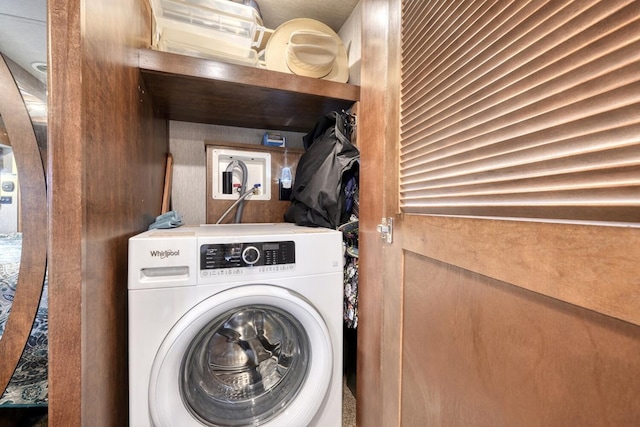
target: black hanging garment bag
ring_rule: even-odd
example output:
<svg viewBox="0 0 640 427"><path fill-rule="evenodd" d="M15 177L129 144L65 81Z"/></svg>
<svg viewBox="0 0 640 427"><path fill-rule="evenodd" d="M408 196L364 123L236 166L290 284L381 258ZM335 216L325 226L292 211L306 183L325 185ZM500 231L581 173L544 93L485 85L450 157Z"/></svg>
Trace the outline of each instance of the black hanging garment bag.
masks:
<svg viewBox="0 0 640 427"><path fill-rule="evenodd" d="M354 116L345 112L339 113L334 111L325 115L303 139L305 150L297 166L291 196L291 204L285 214L285 221L300 225L322 227L335 229L349 220L357 187L360 154L358 148L352 144L350 139L355 120Z"/></svg>

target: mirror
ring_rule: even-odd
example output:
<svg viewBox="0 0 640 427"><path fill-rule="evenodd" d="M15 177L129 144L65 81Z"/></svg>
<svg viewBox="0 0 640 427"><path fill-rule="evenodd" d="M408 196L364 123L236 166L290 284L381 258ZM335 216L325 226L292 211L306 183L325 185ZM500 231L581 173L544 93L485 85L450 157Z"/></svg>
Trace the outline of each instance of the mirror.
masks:
<svg viewBox="0 0 640 427"><path fill-rule="evenodd" d="M19 224L19 214L18 210L19 204L19 188L17 168L8 135L1 116L0 117L0 236L4 239L21 231ZM6 314L3 306L7 304L6 297L6 290L0 284L0 319ZM6 261L0 261L0 265L6 268ZM0 253L0 257L7 257L8 253ZM0 322L0 340L2 333L2 325Z"/></svg>
<svg viewBox="0 0 640 427"><path fill-rule="evenodd" d="M33 344L33 332L37 327L41 304L46 298L45 286L46 272L47 225L45 164L47 143L46 51L47 47L46 0L0 2L0 266L0 395L0 404L22 404L11 397L6 401L7 386L18 373L23 374L19 364ZM44 372L46 381L46 335L44 346Z"/></svg>

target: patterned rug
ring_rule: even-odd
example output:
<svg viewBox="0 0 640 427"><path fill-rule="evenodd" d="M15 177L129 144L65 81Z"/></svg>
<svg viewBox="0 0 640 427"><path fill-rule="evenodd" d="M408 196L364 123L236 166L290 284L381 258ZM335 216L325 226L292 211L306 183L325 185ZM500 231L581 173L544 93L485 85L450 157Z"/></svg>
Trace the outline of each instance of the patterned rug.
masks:
<svg viewBox="0 0 640 427"><path fill-rule="evenodd" d="M9 383L0 398L0 407L13 406L46 406L48 399L48 382L47 377L48 355L48 285L45 277L44 287L36 317L32 329L20 360ZM21 254L21 233L0 234L0 340L4 330L4 326L9 316L12 302L15 294Z"/></svg>

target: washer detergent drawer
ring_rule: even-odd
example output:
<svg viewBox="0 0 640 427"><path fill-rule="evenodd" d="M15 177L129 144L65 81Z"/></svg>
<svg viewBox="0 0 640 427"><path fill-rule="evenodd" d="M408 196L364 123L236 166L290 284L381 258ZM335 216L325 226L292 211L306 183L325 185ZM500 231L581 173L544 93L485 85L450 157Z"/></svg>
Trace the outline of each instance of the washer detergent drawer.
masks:
<svg viewBox="0 0 640 427"><path fill-rule="evenodd" d="M176 267L154 267L141 269L140 276L140 281L171 281L188 279L189 275L189 266L178 266Z"/></svg>
<svg viewBox="0 0 640 427"><path fill-rule="evenodd" d="M195 239L191 236L176 236L168 240L159 240L155 238L147 238L137 237L129 240L129 275L128 280L129 290L158 288L191 285L197 283L197 271L198 251Z"/></svg>

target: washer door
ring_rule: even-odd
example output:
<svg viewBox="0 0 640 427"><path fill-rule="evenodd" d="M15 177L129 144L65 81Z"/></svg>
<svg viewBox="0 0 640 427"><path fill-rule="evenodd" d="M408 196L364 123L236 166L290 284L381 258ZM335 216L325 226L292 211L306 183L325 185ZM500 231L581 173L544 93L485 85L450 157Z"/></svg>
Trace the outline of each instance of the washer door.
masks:
<svg viewBox="0 0 640 427"><path fill-rule="evenodd" d="M301 296L289 290L271 285L251 285L236 287L212 296L198 304L180 319L165 338L157 353L152 367L149 390L149 408L153 424L158 427L191 426L258 426L299 427L309 424L320 408L328 391L333 366L332 345L327 327L320 314Z"/></svg>

